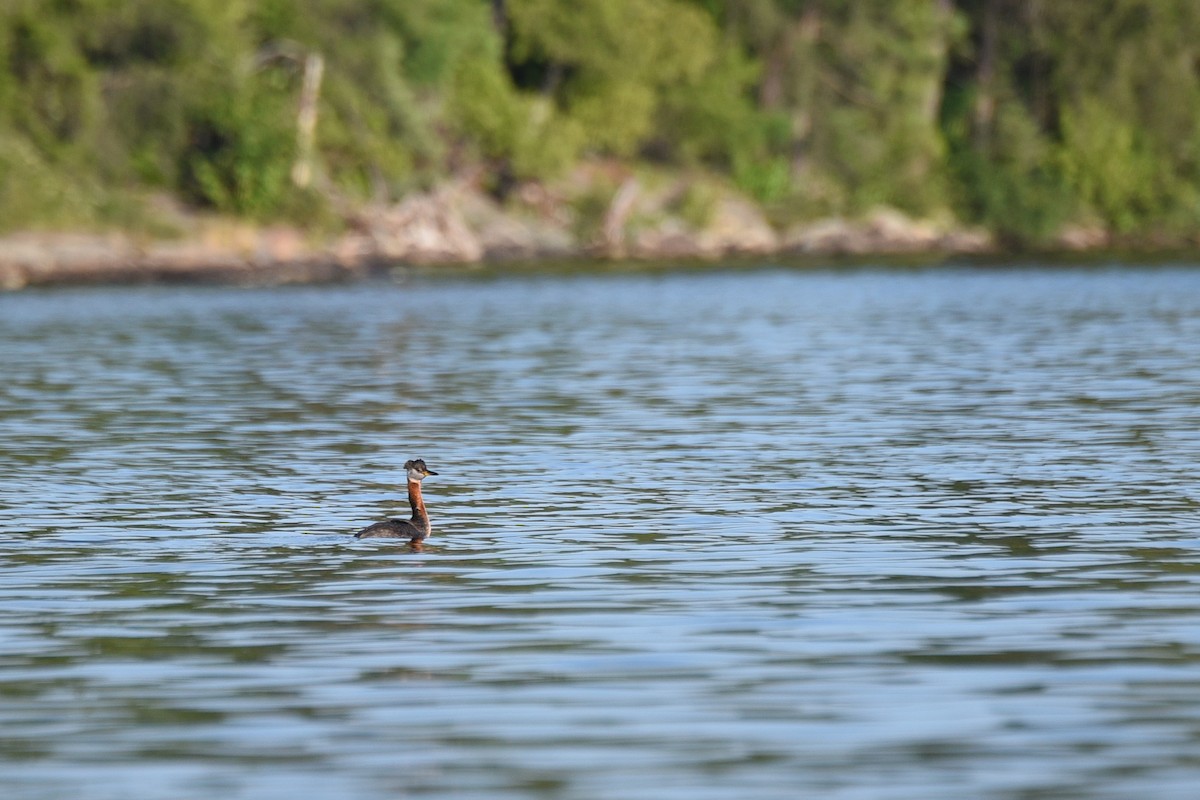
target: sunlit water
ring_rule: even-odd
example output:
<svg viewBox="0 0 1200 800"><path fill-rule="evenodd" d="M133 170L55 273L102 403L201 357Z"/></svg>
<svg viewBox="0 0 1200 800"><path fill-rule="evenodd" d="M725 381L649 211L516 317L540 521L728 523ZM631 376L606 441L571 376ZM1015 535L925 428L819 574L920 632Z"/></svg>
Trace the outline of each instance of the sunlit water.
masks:
<svg viewBox="0 0 1200 800"><path fill-rule="evenodd" d="M1200 776L1200 269L759 271L417 280L406 284L270 290L157 288L34 292L0 297L0 796L7 798L610 798L660 800L751 798L1196 798ZM407 514L400 465L418 455L440 474L424 483L435 535L422 553L388 540L354 541L353 530L389 514Z"/></svg>

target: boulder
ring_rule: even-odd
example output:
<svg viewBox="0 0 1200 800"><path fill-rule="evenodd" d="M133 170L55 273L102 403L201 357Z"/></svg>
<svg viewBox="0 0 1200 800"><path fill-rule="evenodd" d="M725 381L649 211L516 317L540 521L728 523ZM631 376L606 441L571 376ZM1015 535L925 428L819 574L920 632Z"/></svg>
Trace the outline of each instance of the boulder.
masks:
<svg viewBox="0 0 1200 800"><path fill-rule="evenodd" d="M862 220L850 221L839 216L793 227L783 236L783 251L794 253L830 255L857 255L941 252L981 252L991 249L993 242L986 232L946 227L927 220L915 220L893 209L879 209Z"/></svg>
<svg viewBox="0 0 1200 800"><path fill-rule="evenodd" d="M720 255L710 249L706 249L696 232L691 229L680 220L672 217L663 221L657 226L639 231L634 236L629 250L632 257L646 260L711 258Z"/></svg>
<svg viewBox="0 0 1200 800"><path fill-rule="evenodd" d="M700 250L721 255L748 255L769 254L777 251L780 243L779 237L757 206L742 198L734 196L725 196L718 201L711 220L699 236Z"/></svg>
<svg viewBox="0 0 1200 800"><path fill-rule="evenodd" d="M372 254L382 259L419 264L456 263L474 263L482 259L484 251L478 239L467 225L459 208L453 190L444 190L436 192L411 196L389 209L368 214L361 223L373 242Z"/></svg>
<svg viewBox="0 0 1200 800"><path fill-rule="evenodd" d="M1064 228L1055 239L1055 244L1062 249L1073 251L1082 251L1102 249L1110 245L1110 237L1106 230L1098 226L1073 225Z"/></svg>
<svg viewBox="0 0 1200 800"><path fill-rule="evenodd" d="M474 233L482 249L484 259L491 261L515 260L571 256L576 250L576 243L568 232L566 225L538 214L507 210L494 200L480 192L462 194L461 209L466 223Z"/></svg>

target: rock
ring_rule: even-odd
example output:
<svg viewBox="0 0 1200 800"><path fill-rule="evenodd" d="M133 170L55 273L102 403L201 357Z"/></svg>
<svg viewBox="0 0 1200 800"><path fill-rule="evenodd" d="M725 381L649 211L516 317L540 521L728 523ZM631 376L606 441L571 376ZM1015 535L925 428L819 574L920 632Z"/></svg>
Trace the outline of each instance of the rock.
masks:
<svg viewBox="0 0 1200 800"><path fill-rule="evenodd" d="M1061 248L1073 251L1080 251L1100 249L1109 246L1110 240L1108 233L1102 228L1094 226L1075 225L1064 228L1055 239L1055 244Z"/></svg>
<svg viewBox="0 0 1200 800"><path fill-rule="evenodd" d="M20 288L59 279L79 283L107 281L127 270L136 257L136 250L126 237L117 235L59 234L26 234L6 238L0 241L0 284L6 288Z"/></svg>
<svg viewBox="0 0 1200 800"><path fill-rule="evenodd" d="M376 255L372 238L368 235L360 232L352 232L339 237L328 249L328 255L339 267L349 275L362 275L369 274L378 262Z"/></svg>
<svg viewBox="0 0 1200 800"><path fill-rule="evenodd" d="M610 258L620 258L625 255L626 245L626 225L641 192L641 187L636 178L627 178L615 194L603 219L600 246L603 252Z"/></svg>
<svg viewBox="0 0 1200 800"><path fill-rule="evenodd" d="M474 263L481 261L598 256L649 259L705 259L784 252L827 255L989 251L996 246L989 233L912 219L893 209L881 209L858 221L833 218L793 227L780 238L756 205L726 189L711 189L711 212L702 226L682 213L685 182L655 190L626 173L609 171L580 177L576 190L595 194L594 181L620 187L608 204L599 241L581 243L573 233L572 194L531 183L516 188L505 206L466 182L410 197L391 207L366 210L350 221L353 229L328 244L315 246L298 227L274 226L260 229L240 221L197 215L179 218L184 237L141 244L124 234L18 234L0 238L0 290L13 290L35 285L162 281L268 284L342 280L382 271L398 261L415 264ZM1083 227L1064 230L1059 241L1064 248L1091 249L1110 243L1104 230Z"/></svg>
<svg viewBox="0 0 1200 800"><path fill-rule="evenodd" d="M567 230L566 226L534 215L508 212L492 199L480 193L466 193L461 199L462 212L466 222L478 239L486 261L500 261L569 256L576 251L576 243ZM522 189L528 196L530 191Z"/></svg>
<svg viewBox="0 0 1200 800"><path fill-rule="evenodd" d="M727 196L719 200L711 221L698 237L700 250L720 255L752 255L773 253L779 248L779 237L756 206L741 197Z"/></svg>
<svg viewBox="0 0 1200 800"><path fill-rule="evenodd" d="M698 231L677 216L669 215L633 236L627 254L639 259L716 258L729 255L769 254L777 251L780 239L755 205L739 197L726 195L717 200L708 224ZM661 213L661 208L670 204L660 199L655 210Z"/></svg>
<svg viewBox="0 0 1200 800"><path fill-rule="evenodd" d="M420 264L453 263L473 263L481 260L484 251L478 239L469 228L455 202L453 189L411 196L392 208L368 216L365 226L374 244L373 255L389 260Z"/></svg>
<svg viewBox="0 0 1200 800"><path fill-rule="evenodd" d="M992 248L993 243L990 235L984 232L958 229L945 230L934 222L912 219L894 209L879 209L863 220L852 222L839 217L827 219L794 227L785 234L782 247L786 252L829 255L856 255L937 252L982 252Z"/></svg>
<svg viewBox="0 0 1200 800"><path fill-rule="evenodd" d="M550 191L542 184L530 181L520 185L514 193L514 199L519 205L532 212L540 219L552 225L565 228L571 224L572 214L568 204L564 198Z"/></svg>
<svg viewBox="0 0 1200 800"><path fill-rule="evenodd" d="M835 217L795 226L787 231L783 238L783 249L788 252L807 254L839 254L851 252L851 246L857 236L855 228L847 221L839 217Z"/></svg>
<svg viewBox="0 0 1200 800"><path fill-rule="evenodd" d="M218 248L196 240L185 240L174 242L157 242L147 247L141 255L139 259L143 267L162 277L169 277L173 274L184 275L198 275L208 271L223 273L245 269L248 262L246 258L225 247Z"/></svg>
<svg viewBox="0 0 1200 800"><path fill-rule="evenodd" d="M704 249L699 236L678 218L669 218L656 227L645 229L635 235L629 249L632 257L646 260L707 258L717 255L714 251Z"/></svg>
<svg viewBox="0 0 1200 800"><path fill-rule="evenodd" d="M884 208L876 210L866 220L864 245L878 252L918 252L930 250L936 245L940 237L939 232L931 223L912 219L893 209Z"/></svg>
<svg viewBox="0 0 1200 800"><path fill-rule="evenodd" d="M45 273L53 270L53 259L48 247L36 243L24 237L13 237L0 240L0 288L7 290L16 290L29 285L31 273Z"/></svg>
<svg viewBox="0 0 1200 800"><path fill-rule="evenodd" d="M508 217L500 217L478 230L478 237L487 261L500 261L570 256L575 250L575 242L566 231L556 227Z"/></svg>
<svg viewBox="0 0 1200 800"><path fill-rule="evenodd" d="M287 262L302 259L310 255L311 249L300 231L294 228L275 226L263 230L257 235L254 245L254 261L260 263L272 263Z"/></svg>
<svg viewBox="0 0 1200 800"><path fill-rule="evenodd" d="M960 229L947 232L942 237L938 245L939 249L947 253L976 254L991 252L995 249L995 241L993 236L988 232L981 229Z"/></svg>

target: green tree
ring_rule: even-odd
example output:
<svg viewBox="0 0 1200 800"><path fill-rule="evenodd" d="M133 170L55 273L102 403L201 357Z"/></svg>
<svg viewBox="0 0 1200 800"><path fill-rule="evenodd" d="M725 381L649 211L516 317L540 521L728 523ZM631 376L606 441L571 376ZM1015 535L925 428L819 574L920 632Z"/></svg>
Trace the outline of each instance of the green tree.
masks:
<svg viewBox="0 0 1200 800"><path fill-rule="evenodd" d="M940 127L939 112L950 49L960 37L965 23L949 3L936 0L704 0L702 4L734 34L761 66L756 99L768 116L765 153L741 169L754 175L765 162L774 176L785 166L789 191L805 210L821 212L853 212L884 203L915 211L928 211L945 203L944 170L945 141Z"/></svg>
<svg viewBox="0 0 1200 800"><path fill-rule="evenodd" d="M971 21L971 45L952 68L947 84L954 86L944 119L951 142L951 159L966 206L994 227L1019 239L1039 239L1070 217L1097 222L1121 234L1167 228L1185 230L1195 224L1200 173L1197 168L1198 121L1193 111L1200 98L1200 83L1195 66L1200 55L1195 34L1200 30L1200 8L1188 0L1124 0L1043 2L1039 0L962 0L962 9Z"/></svg>
<svg viewBox="0 0 1200 800"><path fill-rule="evenodd" d="M1065 179L1080 203L1117 232L1176 226L1192 228L1197 221L1200 180L1200 120L1194 112L1200 105L1200 39L1200 6L1188 0L1106 0L1098 4L1071 0L1045 8L1046 41L1052 56L1051 88L1059 99L1056 118L1061 132L1061 159Z"/></svg>
<svg viewBox="0 0 1200 800"><path fill-rule="evenodd" d="M1073 213L1076 205L1064 180L1051 125L1050 58L1046 45L1046 23L1039 3L1022 0L961 0L961 11L970 21L970 37L956 52L948 71L942 121L948 144L948 166L954 178L958 213L970 221L986 223L1003 239L1016 244L1039 241L1053 233Z"/></svg>
<svg viewBox="0 0 1200 800"><path fill-rule="evenodd" d="M552 98L559 109L584 130L590 150L622 156L632 156L655 135L655 119L670 93L700 83L717 57L717 32L710 18L700 10L676 0L511 0L507 4L511 28L510 59L523 88L534 89Z"/></svg>
<svg viewBox="0 0 1200 800"><path fill-rule="evenodd" d="M880 203L923 214L951 207L964 219L985 223L1013 242L1041 241L1074 219L1130 235L1191 234L1200 213L1200 5L1192 0L302 0L5 0L0 6L0 226L92 224L128 220L146 192L170 192L197 206L261 218L303 218L328 200L388 200L467 168L483 167L498 191L513 180L549 178L590 155L705 167L726 173L785 220L825 213L858 213ZM298 153L298 106L307 56L323 58L315 140L316 191L300 191L290 180Z"/></svg>

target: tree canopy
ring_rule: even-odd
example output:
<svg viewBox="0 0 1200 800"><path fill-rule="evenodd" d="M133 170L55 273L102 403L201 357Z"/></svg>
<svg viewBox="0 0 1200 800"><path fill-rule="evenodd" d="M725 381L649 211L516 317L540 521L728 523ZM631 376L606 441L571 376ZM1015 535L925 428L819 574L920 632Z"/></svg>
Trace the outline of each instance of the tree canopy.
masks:
<svg viewBox="0 0 1200 800"><path fill-rule="evenodd" d="M463 171L481 170L498 194L514 181L554 179L585 159L606 158L721 173L784 220L859 213L882 204L916 214L949 214L1019 241L1036 241L1070 222L1134 236L1194 230L1200 218L1200 5L1190 0L306 0L7 0L0 7L0 227L124 224L137 216L139 199L162 192L193 206L258 219L305 219L339 204L394 199ZM313 55L321 58L311 159L316 181L297 184L293 169L305 154L296 121Z"/></svg>

